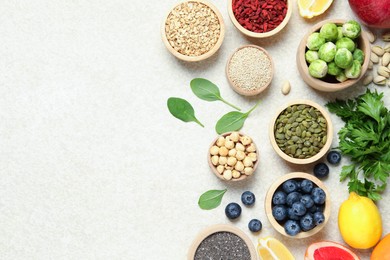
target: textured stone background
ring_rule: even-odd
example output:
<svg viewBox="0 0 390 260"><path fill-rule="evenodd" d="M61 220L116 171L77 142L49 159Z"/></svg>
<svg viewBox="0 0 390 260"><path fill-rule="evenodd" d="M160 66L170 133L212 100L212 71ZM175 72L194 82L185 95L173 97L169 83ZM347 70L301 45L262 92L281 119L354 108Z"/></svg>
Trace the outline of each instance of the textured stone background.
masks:
<svg viewBox="0 0 390 260"><path fill-rule="evenodd" d="M365 88L359 85L338 93L320 93L306 86L300 77L295 64L296 49L304 33L315 23L327 18L354 18L346 1L335 1L326 14L307 22L299 16L296 3L289 24L280 34L270 39L254 41L243 36L233 26L228 16L226 1L212 1L222 12L226 25L226 38L219 52L207 61L191 64L181 62L168 53L161 40L160 29L164 16L177 1L72 0L68 1L4 1L0 2L0 250L1 259L185 259L189 247L198 232L211 224L228 223L240 228L249 235L256 245L258 237L272 236L284 242L298 259L302 259L306 248L312 242L325 239L342 242L337 226L337 213L340 203L347 198L347 185L338 181L339 167L331 167L331 175L325 182L332 195L332 212L330 220L322 232L310 239L296 240L284 238L273 230L265 216L263 203L267 189L276 178L292 171L311 172L312 166L294 166L286 164L272 149L268 137L268 126L275 110L288 101L298 98L307 98L323 104L337 97L343 98L352 97L364 92ZM216 136L214 126L219 117L231 109L222 103L209 103L195 98L188 85L193 77L205 77L216 83L226 99L246 110L261 98L262 104L247 120L242 131L252 136L261 151L260 164L255 176L246 182L238 184L220 182L209 170L206 159L208 145ZM225 76L225 63L233 50L246 43L255 43L267 49L274 59L276 70L272 85L266 92L255 98L245 98L232 91ZM203 129L192 123L185 124L173 118L166 108L166 99L171 96L183 97L191 102L199 119L207 126ZM231 222L223 215L226 203L239 200L241 192L251 190L257 195L257 202L253 208L244 208L239 221ZM208 189L220 189L229 188L219 208L209 211L201 211L197 205L198 196ZM390 232L388 190L379 204L384 224L384 233ZM259 235L251 235L246 226L251 218L260 218L265 226ZM282 82L288 78L293 89L287 97L280 93ZM369 86L386 92L386 104L390 107L390 88ZM332 115L336 132L342 125L340 120ZM370 252L360 252L359 256L367 260ZM336 136L332 146L338 146Z"/></svg>

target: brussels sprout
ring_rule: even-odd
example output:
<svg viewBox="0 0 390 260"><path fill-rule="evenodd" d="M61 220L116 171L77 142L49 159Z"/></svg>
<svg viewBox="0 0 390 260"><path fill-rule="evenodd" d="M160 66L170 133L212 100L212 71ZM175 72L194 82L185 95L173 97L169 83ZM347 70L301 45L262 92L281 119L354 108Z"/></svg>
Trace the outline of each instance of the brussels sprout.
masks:
<svg viewBox="0 0 390 260"><path fill-rule="evenodd" d="M363 64L365 56L363 51L360 49L356 48L354 52L353 53L353 59L359 61L361 65Z"/></svg>
<svg viewBox="0 0 390 260"><path fill-rule="evenodd" d="M353 20L352 20L343 24L342 29L343 35L352 39L356 39L360 35L361 31L361 27L359 23Z"/></svg>
<svg viewBox="0 0 390 260"><path fill-rule="evenodd" d="M342 39L337 40L336 45L337 49L345 48L352 52L355 50L356 46L356 45L354 41L347 37L340 38Z"/></svg>
<svg viewBox="0 0 390 260"><path fill-rule="evenodd" d="M327 41L333 41L337 40L338 34L337 26L333 23L326 23L321 27L320 32L321 37L325 39Z"/></svg>
<svg viewBox="0 0 390 260"><path fill-rule="evenodd" d="M353 61L353 56L351 52L347 49L346 48L342 48L337 50L334 60L337 66L343 69L349 68L352 65Z"/></svg>
<svg viewBox="0 0 390 260"><path fill-rule="evenodd" d="M328 67L326 62L322 60L319 59L314 61L309 65L309 73L312 77L319 78L323 78L327 73Z"/></svg>
<svg viewBox="0 0 390 260"><path fill-rule="evenodd" d="M308 38L307 43L306 45L309 50L318 50L322 44L323 45L325 43L325 39L319 35L321 34L317 32L314 33L312 33Z"/></svg>
<svg viewBox="0 0 390 260"><path fill-rule="evenodd" d="M308 50L305 55L305 58L308 63L310 63L314 61L315 60L319 59L319 56L317 51L314 51Z"/></svg>
<svg viewBox="0 0 390 260"><path fill-rule="evenodd" d="M336 76L336 80L340 81L338 82L343 82L349 79L345 76L345 75L343 71L341 72Z"/></svg>
<svg viewBox="0 0 390 260"><path fill-rule="evenodd" d="M330 75L336 76L342 72L342 69L337 66L335 62L330 62L328 65L328 72L326 72Z"/></svg>
<svg viewBox="0 0 390 260"><path fill-rule="evenodd" d="M334 58L336 53L336 46L334 43L330 42L327 42L321 46L318 52L319 58L324 61L326 62L330 62L333 61Z"/></svg>
<svg viewBox="0 0 390 260"><path fill-rule="evenodd" d="M337 27L338 31L338 35L337 40L341 39L343 37L342 28L343 27L339 26Z"/></svg>
<svg viewBox="0 0 390 260"><path fill-rule="evenodd" d="M347 78L355 79L359 77L361 73L361 65L359 61L355 60L354 59L352 66L349 68L345 69L344 73Z"/></svg>

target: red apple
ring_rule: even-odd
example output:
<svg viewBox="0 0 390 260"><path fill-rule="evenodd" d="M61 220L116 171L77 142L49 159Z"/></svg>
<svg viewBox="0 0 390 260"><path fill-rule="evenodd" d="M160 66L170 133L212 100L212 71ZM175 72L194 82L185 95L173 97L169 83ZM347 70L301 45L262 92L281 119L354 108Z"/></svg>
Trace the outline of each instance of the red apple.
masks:
<svg viewBox="0 0 390 260"><path fill-rule="evenodd" d="M363 23L368 26L378 28L390 28L390 0L349 0L349 4L354 13L358 16Z"/></svg>

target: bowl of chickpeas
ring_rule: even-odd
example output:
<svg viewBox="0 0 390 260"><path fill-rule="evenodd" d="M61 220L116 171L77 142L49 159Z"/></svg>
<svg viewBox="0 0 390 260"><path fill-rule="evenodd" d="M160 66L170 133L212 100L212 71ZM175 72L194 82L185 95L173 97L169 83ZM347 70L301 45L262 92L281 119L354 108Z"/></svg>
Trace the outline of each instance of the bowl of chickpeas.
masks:
<svg viewBox="0 0 390 260"><path fill-rule="evenodd" d="M245 179L248 177L253 175L258 165L258 161L259 153L257 148L251 137L240 132L227 132L214 139L210 146L208 153L208 163L213 173L222 180L229 181L240 181Z"/></svg>

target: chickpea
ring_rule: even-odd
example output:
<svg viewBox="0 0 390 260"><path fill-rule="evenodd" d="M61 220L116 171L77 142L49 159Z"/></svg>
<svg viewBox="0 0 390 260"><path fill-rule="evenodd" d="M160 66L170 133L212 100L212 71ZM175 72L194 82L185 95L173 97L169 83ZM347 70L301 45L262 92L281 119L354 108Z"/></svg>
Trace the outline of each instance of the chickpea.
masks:
<svg viewBox="0 0 390 260"><path fill-rule="evenodd" d="M218 138L216 142L216 144L219 148L220 147L224 146L225 142L225 138L221 136L221 137Z"/></svg>
<svg viewBox="0 0 390 260"><path fill-rule="evenodd" d="M231 156L235 156L237 152L238 151L234 148L230 150L229 149L228 155Z"/></svg>
<svg viewBox="0 0 390 260"><path fill-rule="evenodd" d="M253 143L249 144L246 148L246 151L252 153L250 152L255 152L256 150L255 144Z"/></svg>
<svg viewBox="0 0 390 260"><path fill-rule="evenodd" d="M243 171L244 169L244 164L240 161L238 161L235 166L234 169L238 171Z"/></svg>
<svg viewBox="0 0 390 260"><path fill-rule="evenodd" d="M257 154L255 153L249 153L248 156L253 162L257 161Z"/></svg>
<svg viewBox="0 0 390 260"><path fill-rule="evenodd" d="M240 142L244 145L248 145L252 143L252 139L248 136L243 136L240 138Z"/></svg>
<svg viewBox="0 0 390 260"><path fill-rule="evenodd" d="M210 149L210 154L213 155L218 155L219 151L219 148L218 147L214 145L214 147L213 145Z"/></svg>
<svg viewBox="0 0 390 260"><path fill-rule="evenodd" d="M236 156L237 160L240 161L244 159L245 157L245 153L242 151L237 151Z"/></svg>
<svg viewBox="0 0 390 260"><path fill-rule="evenodd" d="M227 157L223 156L220 156L219 159L219 161L218 161L220 165L225 165L227 162Z"/></svg>
<svg viewBox="0 0 390 260"><path fill-rule="evenodd" d="M239 133L237 132L232 132L230 135L230 140L232 140L234 142L238 142L238 141L240 137Z"/></svg>
<svg viewBox="0 0 390 260"><path fill-rule="evenodd" d="M244 171L245 175L250 176L248 175L252 175L254 173L254 169L251 167L245 167Z"/></svg>
<svg viewBox="0 0 390 260"><path fill-rule="evenodd" d="M234 142L229 140L230 141L226 140L225 143L225 148L229 149L233 149L234 147Z"/></svg>
<svg viewBox="0 0 390 260"><path fill-rule="evenodd" d="M222 174L225 169L226 168L222 165L218 165L217 168L217 172L220 174Z"/></svg>
<svg viewBox="0 0 390 260"><path fill-rule="evenodd" d="M227 156L228 154L228 149L225 147L220 147L219 150L219 155L223 156Z"/></svg>
<svg viewBox="0 0 390 260"><path fill-rule="evenodd" d="M227 180L231 180L232 178L232 171L230 170L225 170L223 173L223 178Z"/></svg>
<svg viewBox="0 0 390 260"><path fill-rule="evenodd" d="M236 164L237 160L235 157L229 157L227 160L227 164L230 166L234 166Z"/></svg>
<svg viewBox="0 0 390 260"><path fill-rule="evenodd" d="M232 177L235 178L235 179L240 177L241 175L241 173L236 170L233 170L232 173Z"/></svg>
<svg viewBox="0 0 390 260"><path fill-rule="evenodd" d="M233 167L231 166L226 165L224 168L227 170L233 170Z"/></svg>
<svg viewBox="0 0 390 260"><path fill-rule="evenodd" d="M235 147L237 151L243 151L244 153L245 149L244 145L240 144L242 143L236 143L236 146Z"/></svg>
<svg viewBox="0 0 390 260"><path fill-rule="evenodd" d="M248 167L252 167L253 165L252 159L249 157L245 157L243 161L244 166Z"/></svg>
<svg viewBox="0 0 390 260"><path fill-rule="evenodd" d="M219 156L215 155L211 157L211 161L214 166L216 166L218 164L219 160Z"/></svg>

